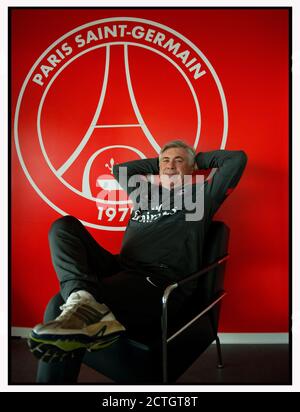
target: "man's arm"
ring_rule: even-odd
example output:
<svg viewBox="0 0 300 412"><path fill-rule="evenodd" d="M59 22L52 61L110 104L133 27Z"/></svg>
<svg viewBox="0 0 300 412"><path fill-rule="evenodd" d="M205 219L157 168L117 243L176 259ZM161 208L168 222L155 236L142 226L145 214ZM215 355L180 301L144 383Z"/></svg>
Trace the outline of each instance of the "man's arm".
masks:
<svg viewBox="0 0 300 412"><path fill-rule="evenodd" d="M136 175L149 175L147 174L155 175L159 174L159 157L153 158L137 160L127 162L119 164L113 165L113 174L115 178L120 184L124 190L126 190L129 195L133 188L127 187L127 184L130 177ZM127 172L126 182L126 188L122 181L120 173L120 168L126 168Z"/></svg>
<svg viewBox="0 0 300 412"><path fill-rule="evenodd" d="M200 152L196 157L196 162L198 169L218 168L211 180L207 181L207 188L214 203L213 209L213 213L215 212L225 199L237 185L244 171L247 161L247 157L244 151L215 150L217 151L205 152Z"/></svg>

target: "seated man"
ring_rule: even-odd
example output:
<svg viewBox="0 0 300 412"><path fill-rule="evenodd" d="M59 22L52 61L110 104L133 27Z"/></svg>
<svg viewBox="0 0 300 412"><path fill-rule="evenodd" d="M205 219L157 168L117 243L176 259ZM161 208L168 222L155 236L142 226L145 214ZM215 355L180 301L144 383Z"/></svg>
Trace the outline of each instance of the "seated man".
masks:
<svg viewBox="0 0 300 412"><path fill-rule="evenodd" d="M62 217L53 223L49 236L52 261L60 282L60 297L51 303L44 324L36 325L30 334L29 345L33 353L40 359L38 381L52 383L70 383L76 381L84 351L100 349L114 343L122 333L137 331L150 335L160 329L161 299L164 290L167 285L199 270L202 263L201 253L206 233L213 216L226 197L237 184L244 170L247 159L243 151L220 150L196 154L193 148L180 140L167 143L162 149L158 158L133 161L114 166L113 171L115 177L132 198L137 193L130 181L133 176L144 176L139 185L144 187L134 201L134 207L124 236L120 255L113 255L100 246L78 220L71 216ZM177 288L170 298L168 312L170 318L174 317L191 293L194 285L187 288ZM192 193L193 200L197 186L201 188L203 204L202 212L194 216L181 200L187 193ZM192 174L198 169L218 168L216 173L202 184L190 180L187 184L185 177ZM62 312L57 317L59 305ZM159 179L149 178L157 175Z"/></svg>

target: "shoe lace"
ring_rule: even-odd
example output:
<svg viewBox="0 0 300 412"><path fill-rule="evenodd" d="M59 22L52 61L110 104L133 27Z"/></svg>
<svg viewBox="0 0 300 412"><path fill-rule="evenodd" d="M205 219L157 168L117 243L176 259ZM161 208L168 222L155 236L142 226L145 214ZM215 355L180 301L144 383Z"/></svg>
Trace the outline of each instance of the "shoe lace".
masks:
<svg viewBox="0 0 300 412"><path fill-rule="evenodd" d="M57 320L66 320L70 318L76 311L79 306L84 302L81 301L72 301L74 302L65 303L58 308L63 312L58 316Z"/></svg>
<svg viewBox="0 0 300 412"><path fill-rule="evenodd" d="M55 319L61 321L68 321L73 315L88 324L98 321L104 316L111 312L109 309L102 312L98 310L94 311L87 313L87 306L90 306L90 301L85 299L81 299L79 300L72 300L61 305L59 309L63 312ZM78 307L85 305L85 313L79 312Z"/></svg>

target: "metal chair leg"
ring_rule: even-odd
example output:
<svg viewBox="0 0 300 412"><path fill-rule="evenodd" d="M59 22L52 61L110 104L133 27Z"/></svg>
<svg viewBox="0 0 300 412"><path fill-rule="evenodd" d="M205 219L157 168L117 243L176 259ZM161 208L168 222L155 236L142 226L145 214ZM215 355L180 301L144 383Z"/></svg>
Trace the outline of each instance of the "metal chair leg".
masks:
<svg viewBox="0 0 300 412"><path fill-rule="evenodd" d="M162 319L161 317L162 325L162 367L163 383L168 383L168 358L167 360L168 354L168 350L167 346L168 342L167 336L168 332L168 323L167 306L168 300L170 293L178 286L177 282L166 287L162 299Z"/></svg>
<svg viewBox="0 0 300 412"><path fill-rule="evenodd" d="M222 369L224 368L224 364L223 364L221 348L220 340L218 336L216 336L216 344L217 350L218 362L217 367L218 369Z"/></svg>

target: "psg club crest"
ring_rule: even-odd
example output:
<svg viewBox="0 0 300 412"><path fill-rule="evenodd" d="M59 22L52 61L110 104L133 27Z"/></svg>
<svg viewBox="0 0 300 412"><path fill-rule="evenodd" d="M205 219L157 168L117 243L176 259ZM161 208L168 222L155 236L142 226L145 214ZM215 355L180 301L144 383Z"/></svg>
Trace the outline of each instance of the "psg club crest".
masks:
<svg viewBox="0 0 300 412"><path fill-rule="evenodd" d="M157 156L162 146L170 140L183 139L197 150L225 148L228 128L228 120L226 100L221 83L210 61L194 43L170 27L149 20L131 17L121 18L117 17L94 21L79 27L54 40L33 65L21 88L17 103L14 122L14 133L16 148L21 166L32 187L48 205L62 215L70 214L76 216L87 226L102 230L118 231L125 229L132 207L132 203L112 175L113 165L127 161Z"/></svg>

